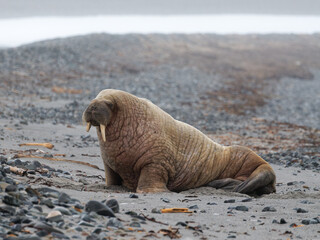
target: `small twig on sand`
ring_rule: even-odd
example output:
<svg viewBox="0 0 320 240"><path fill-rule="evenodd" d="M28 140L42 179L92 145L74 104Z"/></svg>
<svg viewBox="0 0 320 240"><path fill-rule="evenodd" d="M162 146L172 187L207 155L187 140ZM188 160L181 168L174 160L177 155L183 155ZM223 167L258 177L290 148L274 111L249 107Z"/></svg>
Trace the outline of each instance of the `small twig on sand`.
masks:
<svg viewBox="0 0 320 240"><path fill-rule="evenodd" d="M169 224L158 221L153 218L150 218L145 215L142 213L138 214L142 216L145 218L150 221L161 224L165 225L169 225Z"/></svg>
<svg viewBox="0 0 320 240"><path fill-rule="evenodd" d="M23 144L19 144L19 146L42 146L48 148L48 149L52 149L54 146L53 144L49 143L21 143Z"/></svg>
<svg viewBox="0 0 320 240"><path fill-rule="evenodd" d="M63 159L59 158L45 157L33 155L16 154L15 157L18 158L37 158L49 160L54 161L62 161L75 163L84 165L89 166L96 169L101 170L103 170L98 167L98 166L88 163L80 161L74 160Z"/></svg>

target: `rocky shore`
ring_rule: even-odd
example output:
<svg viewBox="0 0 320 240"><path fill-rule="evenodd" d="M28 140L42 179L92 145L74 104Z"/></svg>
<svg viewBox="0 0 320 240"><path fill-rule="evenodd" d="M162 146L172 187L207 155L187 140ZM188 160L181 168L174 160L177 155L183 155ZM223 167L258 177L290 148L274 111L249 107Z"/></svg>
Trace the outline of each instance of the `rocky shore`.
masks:
<svg viewBox="0 0 320 240"><path fill-rule="evenodd" d="M315 239L319 237L320 195L319 187L320 171L320 58L319 35L150 35L118 35L97 34L35 43L17 48L0 49L0 220L0 236L5 239L150 239L154 238L211 239L216 238L259 239ZM236 144L250 147L272 164L277 174L277 193L256 199L242 194L228 193L209 188L203 188L177 193L134 195L123 188L104 188L104 175L97 138L94 132L86 133L81 121L81 115L88 103L101 90L107 88L118 88L149 99L176 118L197 127L217 142L227 145ZM161 208L187 207L192 213L167 214L160 212ZM48 142L54 145L51 149L39 146L18 146L29 142Z"/></svg>

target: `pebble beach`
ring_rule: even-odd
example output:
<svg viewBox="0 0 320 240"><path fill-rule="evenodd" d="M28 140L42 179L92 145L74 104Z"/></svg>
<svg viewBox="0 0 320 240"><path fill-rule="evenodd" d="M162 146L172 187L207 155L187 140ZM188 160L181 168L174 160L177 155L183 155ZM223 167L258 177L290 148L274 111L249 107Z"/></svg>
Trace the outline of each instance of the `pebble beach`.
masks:
<svg viewBox="0 0 320 240"><path fill-rule="evenodd" d="M319 186L320 172L320 57L319 34L299 35L289 34L241 35L189 34L127 34L121 35L99 34L81 36L43 41L17 47L0 49L0 236L4 239L227 239L320 239L320 190ZM232 193L205 187L178 193L148 194L137 194L120 187L105 188L104 183L104 173L97 136L93 129L88 134L80 119L88 103L102 90L107 88L120 89L150 100L177 119L191 124L219 143L225 145L243 145L251 148L271 164L277 174L277 193L255 198L242 194ZM175 207L188 208L189 213L161 213L161 209ZM52 143L49 147L23 145L23 143Z"/></svg>

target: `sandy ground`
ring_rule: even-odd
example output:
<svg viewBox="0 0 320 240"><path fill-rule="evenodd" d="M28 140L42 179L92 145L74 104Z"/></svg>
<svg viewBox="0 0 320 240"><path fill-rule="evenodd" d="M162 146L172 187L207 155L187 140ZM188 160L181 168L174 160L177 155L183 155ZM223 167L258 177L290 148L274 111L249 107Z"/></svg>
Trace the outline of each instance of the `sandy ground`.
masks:
<svg viewBox="0 0 320 240"><path fill-rule="evenodd" d="M301 221L305 219L311 219L319 216L320 202L320 192L319 185L320 173L309 170L302 170L291 167L286 168L282 166L272 164L277 176L277 193L259 198L251 198L245 194L231 193L206 187L177 193L145 194L139 194L137 199L129 198L129 192L122 188L114 188L108 189L104 187L104 172L91 167L65 161L61 162L40 159L41 162L57 169L62 169L71 173L72 179L66 178L35 178L23 179L35 187L46 185L65 192L78 199L84 204L90 200L102 200L114 198L118 200L120 207L120 212L117 216L126 221L129 217L123 213L131 210L154 219L160 223L149 221L142 227L146 232L126 233L121 239L143 238L150 230L154 230L156 233L162 229L179 228L179 233L175 237L183 239L224 239L228 238L249 239L320 239L319 224L302 225ZM2 120L0 126L3 130L5 141L1 141L1 147L7 151L7 156L12 156L17 153L32 149L40 149L49 154L66 154L65 159L77 160L93 164L103 169L101 158L100 160L95 130L87 134L84 126L74 125L65 126L60 124L53 126L49 124L34 124L22 125L15 121ZM175 207L189 207L197 205L193 213L159 214L151 212L153 208L157 209ZM19 147L20 144L34 139L41 142L50 142L54 144L54 148L50 150L45 148L27 147ZM81 147L84 139L91 138L95 140L84 148ZM245 206L249 208L246 212L229 209L238 206ZM262 212L263 207L274 207L277 212ZM176 226L177 222L189 222L189 227ZM281 217L286 220L285 224L272 223L275 220L280 221ZM297 213L296 208L302 208L309 213ZM235 203L224 203L224 200L234 199ZM118 239L119 235L115 232L110 235ZM163 238L162 234L158 232L157 237ZM309 204L302 203L303 201L312 202ZM250 198L250 202L243 202ZM85 185L81 180L85 179Z"/></svg>
<svg viewBox="0 0 320 240"><path fill-rule="evenodd" d="M268 35L264 36L250 35L246 36L192 35L92 35L37 43L17 48L0 50L0 156L15 160L17 154L41 156L45 155L63 159L63 161L55 161L32 157L25 158L20 155L20 160L37 161L72 174L48 177L33 175L26 177L16 177L19 181L29 183L34 187L49 186L80 200L84 204L90 200L117 199L120 204L119 217L127 228L131 218L124 212L133 211L147 217L146 224L142 224L141 231L128 232L116 229L108 233L111 239L152 239L156 238L207 239L320 239L319 223L306 225L306 221L320 216L319 157L320 142L319 87L320 79L319 68L319 35ZM91 99L105 87L122 89L151 100L176 118L189 123L205 132L214 140L225 145L236 144L248 146L264 156L272 164L277 176L277 193L248 200L249 196L207 188L194 189L180 193L138 194L138 198L129 198L130 192L120 187L104 188L104 174L97 137L93 128L88 134L81 124L81 114ZM152 208L191 207L197 205L190 214L162 214L152 213ZM49 142L55 145L53 149L20 146L24 142ZM263 212L264 207L274 207L274 212ZM246 206L248 211L235 210L237 206ZM297 213L297 208L305 209L306 213ZM65 231L68 236L76 233ZM186 226L176 225L182 221ZM87 162L97 167L89 167ZM233 199L231 203L224 202Z"/></svg>

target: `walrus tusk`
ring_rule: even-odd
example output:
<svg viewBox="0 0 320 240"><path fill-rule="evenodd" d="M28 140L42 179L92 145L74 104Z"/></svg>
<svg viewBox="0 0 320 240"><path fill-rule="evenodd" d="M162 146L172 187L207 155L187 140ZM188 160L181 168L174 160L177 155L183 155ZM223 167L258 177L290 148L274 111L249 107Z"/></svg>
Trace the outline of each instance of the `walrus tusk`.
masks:
<svg viewBox="0 0 320 240"><path fill-rule="evenodd" d="M106 126L102 124L100 124L100 128L102 136L104 142L106 142L106 137L105 132Z"/></svg>
<svg viewBox="0 0 320 240"><path fill-rule="evenodd" d="M91 127L91 123L89 122L87 122L86 130L88 133Z"/></svg>

